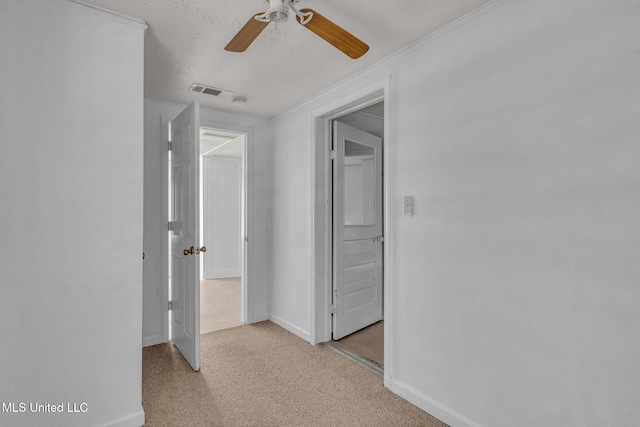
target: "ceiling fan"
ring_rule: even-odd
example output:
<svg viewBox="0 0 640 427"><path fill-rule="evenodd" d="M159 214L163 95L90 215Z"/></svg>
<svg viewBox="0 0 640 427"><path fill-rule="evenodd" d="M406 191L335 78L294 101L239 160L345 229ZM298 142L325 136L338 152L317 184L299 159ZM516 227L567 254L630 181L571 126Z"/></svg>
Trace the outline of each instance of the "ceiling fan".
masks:
<svg viewBox="0 0 640 427"><path fill-rule="evenodd" d="M258 36L270 22L283 22L288 20L289 9L296 15L297 22L317 35L353 59L359 58L368 51L369 46L342 28L311 9L297 9L293 6L301 0L262 0L269 4L268 10L254 15L242 28L228 44L224 49L231 52L244 52Z"/></svg>

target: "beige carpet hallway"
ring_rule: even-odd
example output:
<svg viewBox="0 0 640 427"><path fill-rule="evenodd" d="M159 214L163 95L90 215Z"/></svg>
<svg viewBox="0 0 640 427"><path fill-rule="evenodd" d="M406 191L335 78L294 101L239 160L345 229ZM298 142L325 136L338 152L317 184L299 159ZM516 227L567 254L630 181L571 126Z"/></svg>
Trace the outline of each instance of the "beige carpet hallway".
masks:
<svg viewBox="0 0 640 427"><path fill-rule="evenodd" d="M146 415L146 426L186 427L243 426L285 427L328 426L447 426L428 414L393 394L383 386L382 378L324 345L313 346L269 321L212 332L201 336L202 367L200 372L193 372L171 343L144 348L143 353L143 404Z"/></svg>

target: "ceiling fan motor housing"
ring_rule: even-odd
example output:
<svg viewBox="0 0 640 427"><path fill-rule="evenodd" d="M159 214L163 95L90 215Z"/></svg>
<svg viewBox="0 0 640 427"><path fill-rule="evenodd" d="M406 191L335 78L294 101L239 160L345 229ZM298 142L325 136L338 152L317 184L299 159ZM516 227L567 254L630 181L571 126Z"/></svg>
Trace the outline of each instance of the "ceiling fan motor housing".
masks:
<svg viewBox="0 0 640 427"><path fill-rule="evenodd" d="M288 20L289 4L289 0L264 0L269 4L269 8L265 15L270 21L275 22L284 22Z"/></svg>

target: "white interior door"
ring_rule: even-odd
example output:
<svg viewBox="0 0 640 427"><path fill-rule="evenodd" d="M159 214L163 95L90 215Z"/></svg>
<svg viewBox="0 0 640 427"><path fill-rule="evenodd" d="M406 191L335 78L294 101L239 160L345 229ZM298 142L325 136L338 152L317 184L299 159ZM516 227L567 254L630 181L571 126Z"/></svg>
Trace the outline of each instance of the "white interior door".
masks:
<svg viewBox="0 0 640 427"><path fill-rule="evenodd" d="M333 122L333 149L336 153L333 172L333 302L335 310L333 318L333 339L339 339L383 319L382 224L382 139L340 122Z"/></svg>
<svg viewBox="0 0 640 427"><path fill-rule="evenodd" d="M191 104L171 122L171 146L172 230L171 234L172 298L171 325L173 342L195 371L200 370L200 302L199 225L199 104L196 100Z"/></svg>

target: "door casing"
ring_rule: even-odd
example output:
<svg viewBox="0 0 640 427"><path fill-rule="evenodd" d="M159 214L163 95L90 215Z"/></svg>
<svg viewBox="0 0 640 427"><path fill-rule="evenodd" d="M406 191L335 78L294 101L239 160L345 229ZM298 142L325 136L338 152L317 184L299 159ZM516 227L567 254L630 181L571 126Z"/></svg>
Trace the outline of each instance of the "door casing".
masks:
<svg viewBox="0 0 640 427"><path fill-rule="evenodd" d="M383 146L384 158L383 169L384 217L385 243L383 264L384 268L384 367L384 384L388 387L393 374L393 337L390 333L393 323L393 230L390 226L393 222L394 215L390 201L395 199L389 182L392 175L391 160L393 153L391 145L391 76L389 75L361 88L317 109L312 111L312 199L312 265L310 280L312 284L310 337L312 344L331 341L332 327L330 308L332 301L332 228L331 213L333 208L331 194L332 180L330 152L331 148L331 121L337 118L384 100L384 131Z"/></svg>

